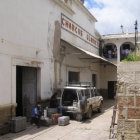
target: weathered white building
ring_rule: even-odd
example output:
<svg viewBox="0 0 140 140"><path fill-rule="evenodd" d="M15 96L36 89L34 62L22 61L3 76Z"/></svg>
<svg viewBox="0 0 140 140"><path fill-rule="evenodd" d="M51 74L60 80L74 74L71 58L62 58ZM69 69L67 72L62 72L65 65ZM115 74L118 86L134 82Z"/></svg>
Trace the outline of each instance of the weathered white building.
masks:
<svg viewBox="0 0 140 140"><path fill-rule="evenodd" d="M116 68L113 64L99 56L99 40L100 36L95 27L96 20L84 6L81 1L77 0L13 0L15 1L5 0L0 2L0 73L0 126L7 122L14 116L24 115L30 117L31 108L38 102L44 102L51 97L54 91L64 86L66 82L94 82L96 87L107 97L108 81L116 81Z"/></svg>
<svg viewBox="0 0 140 140"><path fill-rule="evenodd" d="M140 33L137 33L137 37L135 41L135 33L122 33L120 34L112 34L102 35L102 37L101 37L103 41L102 43L103 49L102 47L103 51L103 57L109 60L110 61L112 61L112 63L116 64L120 62L121 60L125 59L128 53L132 53L134 50L139 48L140 46ZM137 47L136 49L135 47L135 43Z"/></svg>

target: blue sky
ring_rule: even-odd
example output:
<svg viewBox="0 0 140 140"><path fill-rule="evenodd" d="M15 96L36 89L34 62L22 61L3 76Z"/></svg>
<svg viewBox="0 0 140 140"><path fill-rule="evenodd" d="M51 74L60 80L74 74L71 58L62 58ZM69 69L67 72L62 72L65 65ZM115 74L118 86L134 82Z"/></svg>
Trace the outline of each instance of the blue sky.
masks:
<svg viewBox="0 0 140 140"><path fill-rule="evenodd" d="M102 9L104 6L104 4L102 3L97 3L96 1L92 0L86 0L87 5L85 6L89 9L94 8L98 8Z"/></svg>
<svg viewBox="0 0 140 140"><path fill-rule="evenodd" d="M122 31L120 27L122 24L124 32L134 32L134 24L137 19L138 23L138 28L140 31L140 7L140 0L85 0L84 6L91 12L98 21L96 24L96 28L100 33L101 34L108 34L121 33Z"/></svg>

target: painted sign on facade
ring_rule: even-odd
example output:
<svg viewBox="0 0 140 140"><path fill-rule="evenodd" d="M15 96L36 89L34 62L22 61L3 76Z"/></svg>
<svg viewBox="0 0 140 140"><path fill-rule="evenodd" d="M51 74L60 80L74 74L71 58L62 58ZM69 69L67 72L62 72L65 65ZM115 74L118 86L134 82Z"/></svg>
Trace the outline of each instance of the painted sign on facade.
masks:
<svg viewBox="0 0 140 140"><path fill-rule="evenodd" d="M72 33L83 40L87 42L96 47L99 47L99 41L89 33L86 31L81 27L77 24L67 17L65 15L61 14L61 27L66 30Z"/></svg>

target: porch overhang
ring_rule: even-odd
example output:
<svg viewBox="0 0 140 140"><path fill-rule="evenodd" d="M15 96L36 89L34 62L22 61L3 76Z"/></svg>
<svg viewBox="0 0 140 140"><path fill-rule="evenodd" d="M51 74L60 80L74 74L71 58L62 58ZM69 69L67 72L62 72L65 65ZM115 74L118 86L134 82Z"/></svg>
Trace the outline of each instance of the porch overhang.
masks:
<svg viewBox="0 0 140 140"><path fill-rule="evenodd" d="M116 67L118 66L114 64L106 59L101 57L97 55L82 48L71 43L69 43L66 41L62 39L61 40L61 45L64 46L62 45L66 46L67 46L67 45L72 47L78 50L84 54L86 54L86 58L84 55L84 57L80 57L79 59L88 60L96 60L91 62L93 63L99 63L103 65L112 65Z"/></svg>

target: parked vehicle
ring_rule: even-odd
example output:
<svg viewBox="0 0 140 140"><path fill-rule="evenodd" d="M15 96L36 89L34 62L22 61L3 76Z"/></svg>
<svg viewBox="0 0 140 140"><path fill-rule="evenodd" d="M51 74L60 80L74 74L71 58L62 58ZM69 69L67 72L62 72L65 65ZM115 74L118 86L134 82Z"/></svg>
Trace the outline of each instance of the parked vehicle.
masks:
<svg viewBox="0 0 140 140"><path fill-rule="evenodd" d="M91 118L93 110L98 110L96 111L100 112L102 111L103 97L98 94L97 95L96 88L92 86L90 85L92 84L85 84L82 83L78 84L67 84L62 90L61 98L60 100L60 104L63 110L63 112L74 114L73 115L77 121L82 121L84 115L85 116L88 118Z"/></svg>

